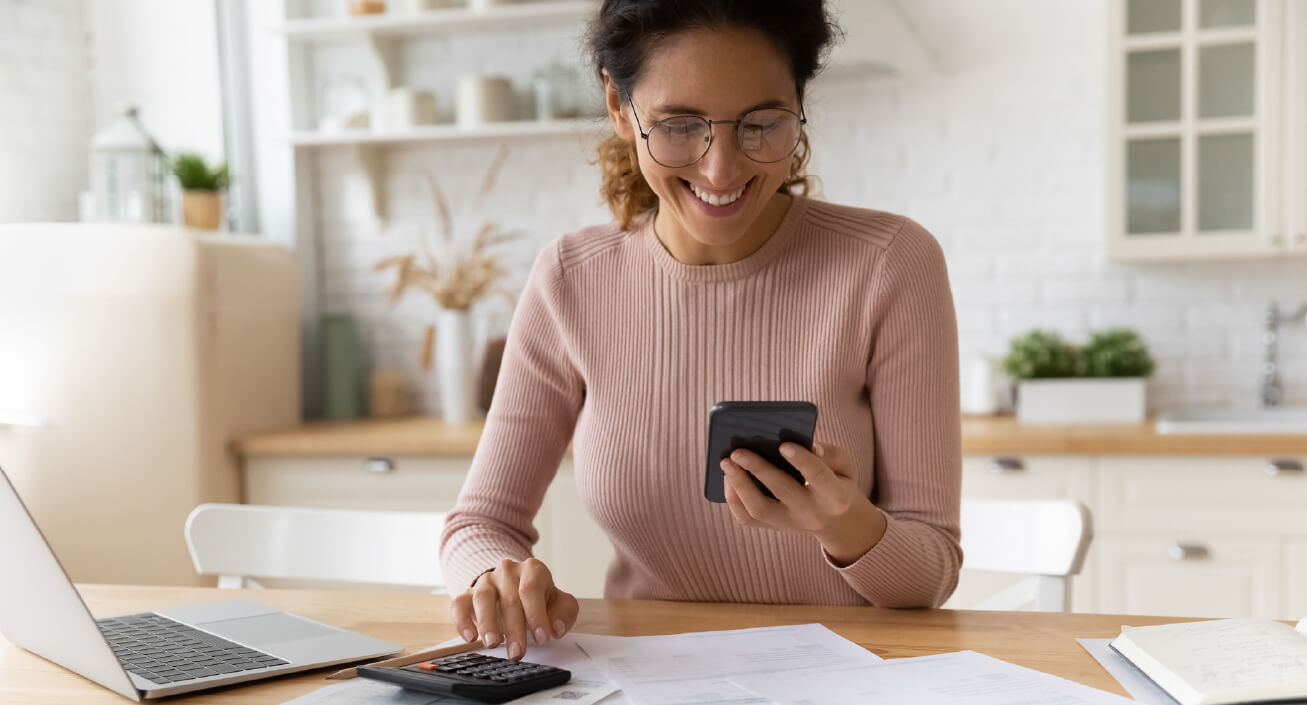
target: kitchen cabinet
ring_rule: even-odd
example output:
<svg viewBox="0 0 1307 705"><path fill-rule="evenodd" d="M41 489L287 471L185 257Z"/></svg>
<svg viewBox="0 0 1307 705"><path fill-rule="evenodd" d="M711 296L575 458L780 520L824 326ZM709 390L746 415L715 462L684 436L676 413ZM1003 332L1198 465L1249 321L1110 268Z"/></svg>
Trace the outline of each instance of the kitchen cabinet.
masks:
<svg viewBox="0 0 1307 705"><path fill-rule="evenodd" d="M1279 470L1275 461L1300 461L1301 458L1244 456L1218 457L1104 457L1098 461L1098 500L1095 506L1097 525L1104 532L1164 533L1178 530L1217 531L1224 535L1272 537L1300 533L1307 535L1307 472Z"/></svg>
<svg viewBox="0 0 1307 705"><path fill-rule="evenodd" d="M1063 499L1080 501L1088 505L1092 503L1092 461L1086 456L1032 455L1000 455L996 456L969 456L963 458L963 495L968 498L989 499Z"/></svg>
<svg viewBox="0 0 1307 705"><path fill-rule="evenodd" d="M1284 583L1278 542L1272 538L1227 538L1216 532L1176 532L1158 536L1107 534L1096 537L1098 562L1096 580L1100 598L1098 606L1100 612L1169 616L1246 617L1278 618L1282 616L1281 597Z"/></svg>
<svg viewBox="0 0 1307 705"><path fill-rule="evenodd" d="M1086 503L1094 518L1094 537L1081 575L1072 580L1073 611L1112 613L1202 616L1254 616L1294 618L1307 614L1304 598L1292 598L1307 589L1307 516L1301 509L1307 502L1307 476L1285 468L1300 467L1302 456L1125 456L1113 455L1037 456L1003 455L964 458L963 497L1074 499ZM1012 582L967 571L952 604L962 606Z"/></svg>
<svg viewBox="0 0 1307 705"><path fill-rule="evenodd" d="M1107 237L1109 257L1123 261L1307 255L1307 214L1301 202L1307 183L1307 122L1303 121L1305 97L1307 4L1290 0L1112 0L1108 4L1107 148Z"/></svg>

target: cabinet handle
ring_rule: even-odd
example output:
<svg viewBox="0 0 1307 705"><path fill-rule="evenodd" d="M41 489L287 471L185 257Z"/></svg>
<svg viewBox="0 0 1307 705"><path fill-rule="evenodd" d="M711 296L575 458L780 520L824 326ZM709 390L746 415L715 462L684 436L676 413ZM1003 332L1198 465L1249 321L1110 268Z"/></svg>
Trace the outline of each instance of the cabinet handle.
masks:
<svg viewBox="0 0 1307 705"><path fill-rule="evenodd" d="M1264 469L1266 474L1273 477L1291 473L1294 474L1301 474L1305 471L1303 462L1297 460L1281 459L1275 459L1268 462Z"/></svg>
<svg viewBox="0 0 1307 705"><path fill-rule="evenodd" d="M1169 547L1168 552L1169 556L1175 560L1199 560L1208 558L1210 554L1210 550L1204 545L1196 543L1179 542Z"/></svg>
<svg viewBox="0 0 1307 705"><path fill-rule="evenodd" d="M382 457L373 457L365 460L363 464L363 471L371 473L388 473L395 471L395 464L390 458Z"/></svg>
<svg viewBox="0 0 1307 705"><path fill-rule="evenodd" d="M991 460L988 466L988 470L992 473L999 474L1013 472L1020 472L1025 470L1025 465L1023 460L1018 457L996 457Z"/></svg>

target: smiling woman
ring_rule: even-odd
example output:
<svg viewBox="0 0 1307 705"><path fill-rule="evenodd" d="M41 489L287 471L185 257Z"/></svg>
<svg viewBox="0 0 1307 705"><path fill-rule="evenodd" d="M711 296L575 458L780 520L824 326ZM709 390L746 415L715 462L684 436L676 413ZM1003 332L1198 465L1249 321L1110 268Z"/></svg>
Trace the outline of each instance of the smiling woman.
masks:
<svg viewBox="0 0 1307 705"><path fill-rule="evenodd" d="M732 602L938 606L954 591L959 567L960 436L956 323L944 259L936 240L914 221L892 213L821 203L808 197L805 91L836 33L822 0L605 0L591 26L588 40L614 132L599 150L604 196L617 222L562 236L540 253L514 317L496 392L472 467L442 536L441 557L452 593L454 618L465 638L506 643L513 658L524 654L529 633L539 645L564 634L577 619L578 603L530 551L538 536L532 523L570 439L580 499L616 548L604 593L610 597ZM725 506L702 498L709 410L722 401L807 401L821 409L812 449L786 442L779 450L804 478L802 482L743 448L723 460Z"/></svg>

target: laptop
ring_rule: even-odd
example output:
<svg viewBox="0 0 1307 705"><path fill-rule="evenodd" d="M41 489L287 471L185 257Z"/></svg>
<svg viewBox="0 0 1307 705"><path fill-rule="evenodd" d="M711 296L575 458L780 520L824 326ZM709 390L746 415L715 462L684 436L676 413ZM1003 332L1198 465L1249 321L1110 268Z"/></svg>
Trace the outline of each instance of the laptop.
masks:
<svg viewBox="0 0 1307 705"><path fill-rule="evenodd" d="M237 599L169 607L155 611L96 620L89 611L5 473L0 468L0 535L4 542L0 560L0 632L12 643L135 701L180 694L322 667L394 655L403 648L249 600Z"/></svg>

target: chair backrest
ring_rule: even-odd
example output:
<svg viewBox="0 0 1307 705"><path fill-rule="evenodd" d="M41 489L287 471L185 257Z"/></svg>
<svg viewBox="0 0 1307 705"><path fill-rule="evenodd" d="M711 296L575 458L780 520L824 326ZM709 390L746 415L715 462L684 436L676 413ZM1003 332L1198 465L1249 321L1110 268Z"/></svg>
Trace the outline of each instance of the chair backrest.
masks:
<svg viewBox="0 0 1307 705"><path fill-rule="evenodd" d="M445 513L321 509L229 504L202 504L192 511L185 525L185 536L197 573L220 576L219 587L244 587L253 578L273 578L443 588L443 580L436 550L445 520Z"/></svg>
<svg viewBox="0 0 1307 705"><path fill-rule="evenodd" d="M1070 587L1067 577L1080 573L1092 536L1092 520L1088 508L1080 502L1061 500L993 500L972 499L961 501L961 543L964 555L963 570L1027 574L1030 579L998 594L978 606L983 609L1015 609L1033 600L1035 609L1042 611L1068 611L1070 607Z"/></svg>

